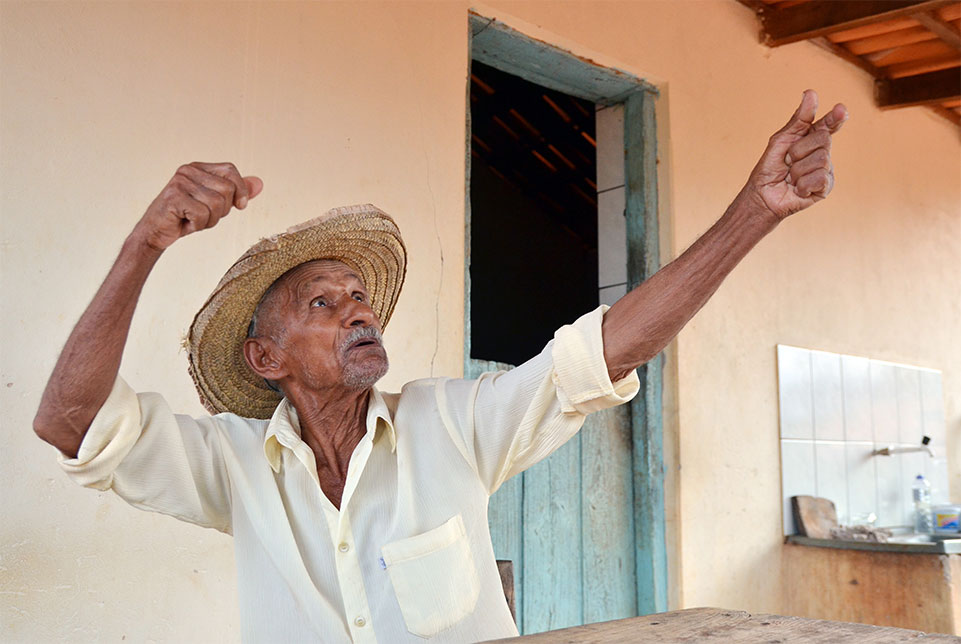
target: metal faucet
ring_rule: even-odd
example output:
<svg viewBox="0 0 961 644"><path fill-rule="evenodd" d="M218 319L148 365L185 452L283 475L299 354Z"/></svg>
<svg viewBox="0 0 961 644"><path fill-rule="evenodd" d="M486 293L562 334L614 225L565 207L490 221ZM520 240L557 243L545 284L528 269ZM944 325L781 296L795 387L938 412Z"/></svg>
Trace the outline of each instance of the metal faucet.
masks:
<svg viewBox="0 0 961 644"><path fill-rule="evenodd" d="M890 456L896 454L903 453L926 452L931 458L935 458L935 454L929 444L931 438L925 435L922 439L922 445L918 446L911 446L907 447L891 445L873 451L871 455L876 455Z"/></svg>

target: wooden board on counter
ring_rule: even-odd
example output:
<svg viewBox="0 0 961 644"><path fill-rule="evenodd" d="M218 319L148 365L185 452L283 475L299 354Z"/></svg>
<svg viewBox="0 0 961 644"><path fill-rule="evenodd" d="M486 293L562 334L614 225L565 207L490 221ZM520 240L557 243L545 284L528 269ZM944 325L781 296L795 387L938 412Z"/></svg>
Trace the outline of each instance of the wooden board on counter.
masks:
<svg viewBox="0 0 961 644"><path fill-rule="evenodd" d="M862 644L890 644L906 642L959 642L961 639L947 635L922 633L914 630L765 614L758 614L714 608L696 608L581 626L497 641L514 644L561 643L574 644L630 642L656 642L666 644L675 644L695 642L730 642L742 644L780 643L829 644L848 642Z"/></svg>

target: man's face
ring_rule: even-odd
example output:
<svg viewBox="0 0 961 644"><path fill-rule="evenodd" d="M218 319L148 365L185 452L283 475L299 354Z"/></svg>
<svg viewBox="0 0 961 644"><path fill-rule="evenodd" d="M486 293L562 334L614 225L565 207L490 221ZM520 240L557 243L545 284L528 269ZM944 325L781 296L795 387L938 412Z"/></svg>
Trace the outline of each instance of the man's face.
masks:
<svg viewBox="0 0 961 644"><path fill-rule="evenodd" d="M388 366L387 357L380 338L380 323L370 306L367 290L362 280L342 262L321 260L302 264L285 275L280 283L262 304L258 334L267 337L286 374L280 379L287 391L298 386L313 391L336 389L364 390L370 387L386 373Z"/></svg>

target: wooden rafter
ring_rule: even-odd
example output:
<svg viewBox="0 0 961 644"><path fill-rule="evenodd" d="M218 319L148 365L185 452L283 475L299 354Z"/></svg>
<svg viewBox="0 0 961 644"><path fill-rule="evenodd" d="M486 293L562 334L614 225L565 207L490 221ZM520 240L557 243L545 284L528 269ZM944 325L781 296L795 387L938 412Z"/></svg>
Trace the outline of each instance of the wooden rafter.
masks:
<svg viewBox="0 0 961 644"><path fill-rule="evenodd" d="M961 35L950 24L943 20L933 11L913 13L911 17L916 20L923 26L935 34L945 43L951 46L961 52Z"/></svg>
<svg viewBox="0 0 961 644"><path fill-rule="evenodd" d="M905 16L931 11L947 4L952 0L865 0L858 2L839 2L835 0L817 0L780 9L761 9L758 14L762 24L763 43L773 47L824 36L831 33Z"/></svg>
<svg viewBox="0 0 961 644"><path fill-rule="evenodd" d="M877 67L867 60L851 53L848 49L823 37L811 39L812 43L832 53L867 72L877 79L883 75Z"/></svg>
<svg viewBox="0 0 961 644"><path fill-rule="evenodd" d="M875 96L877 105L882 109L889 109L909 106L938 104L961 97L961 69L955 68L896 79L878 79L875 84Z"/></svg>
<svg viewBox="0 0 961 644"><path fill-rule="evenodd" d="M950 121L956 125L961 126L961 115L952 110L939 105L927 106L937 114Z"/></svg>

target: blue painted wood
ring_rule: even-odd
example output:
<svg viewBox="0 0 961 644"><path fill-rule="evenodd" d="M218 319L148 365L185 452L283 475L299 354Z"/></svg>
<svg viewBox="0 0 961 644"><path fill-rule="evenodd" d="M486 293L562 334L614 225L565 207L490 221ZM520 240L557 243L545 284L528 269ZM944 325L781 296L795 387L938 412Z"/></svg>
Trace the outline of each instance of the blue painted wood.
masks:
<svg viewBox="0 0 961 644"><path fill-rule="evenodd" d="M578 56L552 45L532 39L497 20L472 14L470 18L471 32L471 55L475 59L539 85L605 105L612 105L624 101L628 95L642 87L651 91L656 91L653 86L627 72L608 67L602 67L592 60Z"/></svg>
<svg viewBox="0 0 961 644"><path fill-rule="evenodd" d="M580 524L581 495L580 476L580 435L572 439L546 459L524 473L523 514L523 580L525 587L523 598L523 632L528 634L582 624L582 562Z"/></svg>
<svg viewBox="0 0 961 644"><path fill-rule="evenodd" d="M592 414L587 419L581 431L581 464L582 498L581 513L583 556L583 614L584 624L637 616L633 508L632 443L629 406L621 406Z"/></svg>
<svg viewBox="0 0 961 644"><path fill-rule="evenodd" d="M523 623L524 608L522 600L523 594L523 474L510 478L490 499L488 509L488 519L495 559L502 560L509 560L513 562L515 597L515 618L518 625ZM468 358L464 377L477 378L483 373L511 369L510 365L502 363L472 359Z"/></svg>
<svg viewBox="0 0 961 644"><path fill-rule="evenodd" d="M515 619L518 624L523 624L524 612L520 590L523 586L523 544L522 540L523 530L522 520L523 496L523 475L518 475L506 481L490 500L488 516L495 556L499 560L509 560L513 562L515 598Z"/></svg>
<svg viewBox="0 0 961 644"><path fill-rule="evenodd" d="M663 357L660 355L638 370L643 389L631 403L633 435L634 511L636 554L637 596L639 615L667 611L667 563L664 533L664 487L661 390ZM631 289L657 272L660 262L657 211L657 151L656 144L655 95L643 90L630 95L625 102L625 174L628 241L628 278Z"/></svg>

